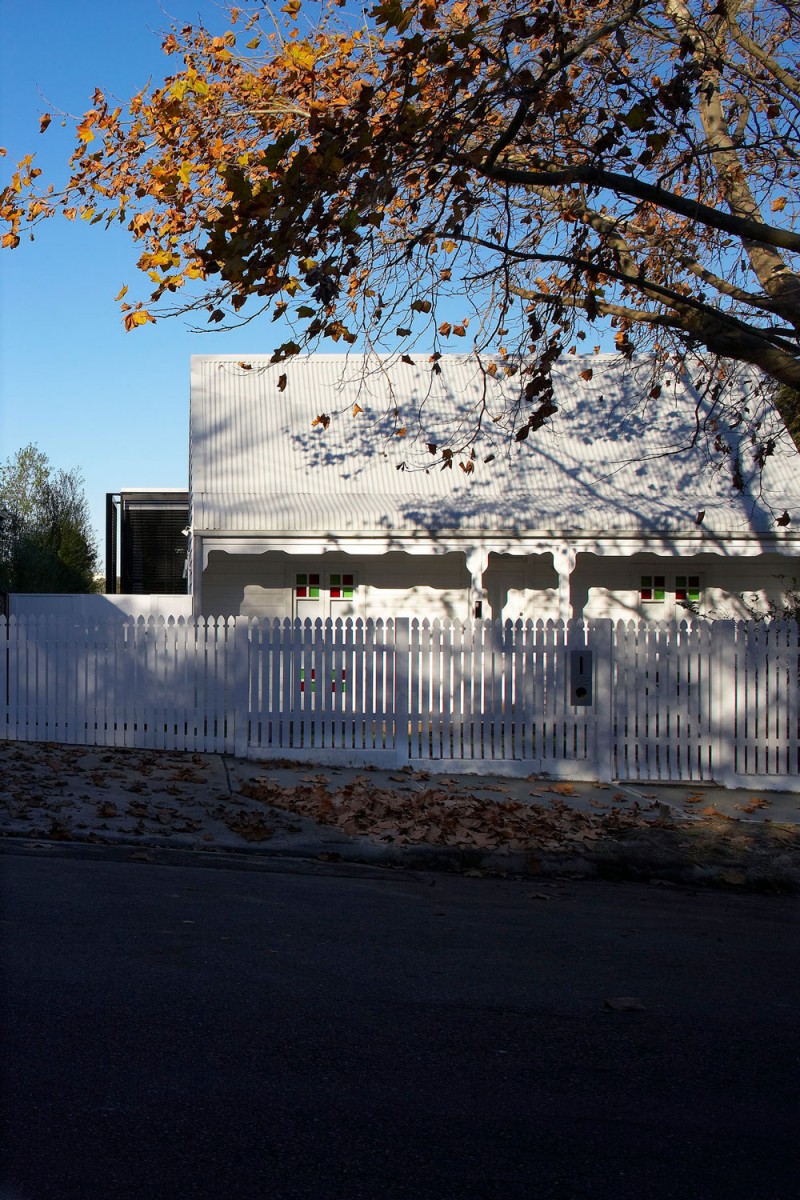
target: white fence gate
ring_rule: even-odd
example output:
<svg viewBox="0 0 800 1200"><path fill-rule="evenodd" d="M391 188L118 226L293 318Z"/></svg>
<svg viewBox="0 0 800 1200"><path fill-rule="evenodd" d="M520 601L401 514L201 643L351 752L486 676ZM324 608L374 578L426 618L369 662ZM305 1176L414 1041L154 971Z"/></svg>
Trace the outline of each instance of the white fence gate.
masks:
<svg viewBox="0 0 800 1200"><path fill-rule="evenodd" d="M0 619L0 739L177 749L356 763L413 763L519 773L537 770L572 778L715 781L800 789L798 686L800 644L796 622L617 622L598 619L563 622L256 621L245 618L84 621L37 617Z"/></svg>

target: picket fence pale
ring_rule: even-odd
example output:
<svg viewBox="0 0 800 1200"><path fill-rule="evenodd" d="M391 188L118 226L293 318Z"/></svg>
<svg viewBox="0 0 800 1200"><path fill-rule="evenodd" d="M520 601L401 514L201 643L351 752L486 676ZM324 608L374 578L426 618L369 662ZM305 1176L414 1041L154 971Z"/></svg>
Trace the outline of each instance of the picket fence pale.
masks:
<svg viewBox="0 0 800 1200"><path fill-rule="evenodd" d="M258 621L245 618L68 619L31 616L0 620L0 739L114 746L129 746L358 763L417 764L433 769L447 766L636 781L705 781L799 788L798 687L800 644L796 622L615 622L603 620L509 622L416 620Z"/></svg>

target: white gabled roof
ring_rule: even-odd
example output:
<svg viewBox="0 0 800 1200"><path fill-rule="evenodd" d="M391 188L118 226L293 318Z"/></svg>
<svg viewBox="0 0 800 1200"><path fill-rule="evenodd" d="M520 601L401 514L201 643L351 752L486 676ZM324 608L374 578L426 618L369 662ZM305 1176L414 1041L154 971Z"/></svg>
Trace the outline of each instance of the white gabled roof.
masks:
<svg viewBox="0 0 800 1200"><path fill-rule="evenodd" d="M558 414L520 444L512 436L519 423L504 418L519 396L519 380L485 374L474 356L442 356L436 375L426 355L387 367L353 354L298 357L274 366L267 356L195 356L192 360L190 452L192 519L196 532L248 534L453 535L576 535L697 533L696 514L705 509L704 533L748 535L775 532L774 514L789 510L795 530L800 519L800 457L785 432L763 474L743 494L734 490L728 469L713 471L706 462L705 434L691 447L698 426L708 415L697 395L675 378L663 380L660 398L642 400L650 388L649 376L610 355L568 359L554 374ZM472 474L436 466L428 444L458 446L481 424Z"/></svg>

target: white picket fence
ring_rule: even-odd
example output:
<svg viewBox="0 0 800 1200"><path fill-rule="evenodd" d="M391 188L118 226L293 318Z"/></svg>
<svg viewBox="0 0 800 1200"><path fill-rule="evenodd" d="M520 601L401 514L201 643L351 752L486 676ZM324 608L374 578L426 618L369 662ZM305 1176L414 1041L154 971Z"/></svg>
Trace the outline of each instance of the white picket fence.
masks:
<svg viewBox="0 0 800 1200"><path fill-rule="evenodd" d="M616 622L601 619L560 622L278 621L172 618L102 621L34 617L0 619L0 739L223 752L239 756L308 759L320 762L408 764L510 773L540 771L571 778L703 781L800 789L798 682L800 639L796 622Z"/></svg>

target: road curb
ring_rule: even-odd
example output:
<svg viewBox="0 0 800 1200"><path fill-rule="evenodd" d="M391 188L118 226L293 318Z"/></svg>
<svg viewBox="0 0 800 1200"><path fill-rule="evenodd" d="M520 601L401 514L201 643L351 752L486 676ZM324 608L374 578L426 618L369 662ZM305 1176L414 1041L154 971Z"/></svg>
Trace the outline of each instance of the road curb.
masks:
<svg viewBox="0 0 800 1200"><path fill-rule="evenodd" d="M20 837L4 834L0 839L0 853L46 854L59 856L76 855L167 865L172 857L184 860L190 856L210 864L237 863L273 869L302 863L328 870L353 866L383 870L387 869L524 879L557 877L589 881L654 883L669 886L716 887L730 890L792 896L800 895L800 863L766 859L746 864L733 859L712 864L691 863L672 855L649 858L618 843L609 843L589 853L561 855L536 851L516 852L425 844L396 846L363 841L327 841L270 847L266 846L179 844L167 839L83 838L57 839Z"/></svg>

